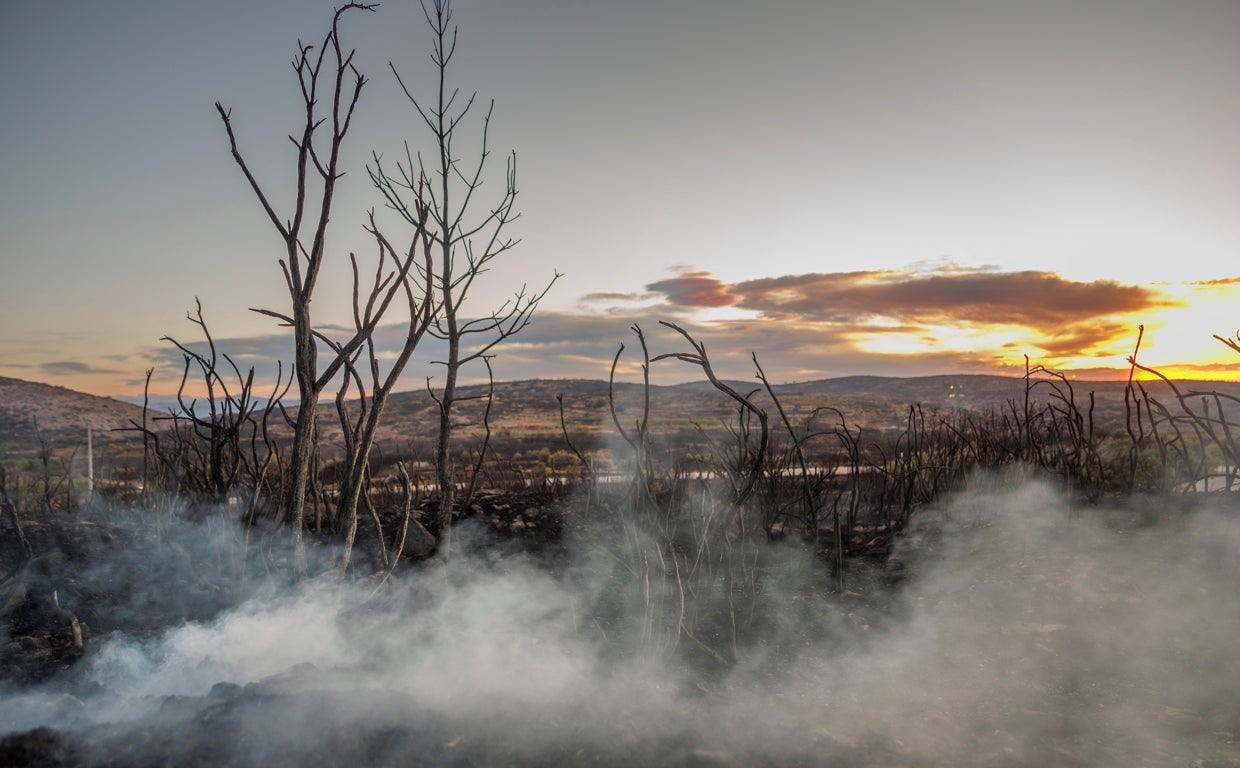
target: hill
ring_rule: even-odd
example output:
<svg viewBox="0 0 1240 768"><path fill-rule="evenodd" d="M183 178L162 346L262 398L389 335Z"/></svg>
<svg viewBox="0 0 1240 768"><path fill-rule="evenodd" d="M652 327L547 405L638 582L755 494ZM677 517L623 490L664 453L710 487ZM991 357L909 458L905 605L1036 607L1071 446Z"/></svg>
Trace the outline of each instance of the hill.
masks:
<svg viewBox="0 0 1240 768"><path fill-rule="evenodd" d="M853 376L777 385L774 390L794 424L819 407L837 409L851 425L874 430L903 428L911 405L920 405L927 415L949 408L984 412L1020 407L1025 397L1025 380L1020 377L964 375L901 378ZM517 450L565 448L560 413L571 437L583 448L615 432L607 381L574 379L535 379L496 383L488 417L492 443L501 456ZM138 439L133 432L117 432L142 419L141 406L40 383L0 377L0 450L9 456L37 455L40 434L52 447L84 446L86 426L93 427L96 445ZM676 385L651 385L649 397L653 431L669 434L685 433L701 427L712 428L734 419L736 405L703 380ZM391 395L377 444L381 451L426 456L438 427L438 405L427 391L419 389ZM1125 381L1072 381L1072 395L1083 414L1092 411L1097 428L1123 429ZM486 386L461 387L456 419L459 439L466 441L483 435ZM614 388L617 419L628 429L640 417L645 398L639 384L617 383ZM1215 392L1240 399L1240 382L1176 381L1183 392ZM342 441L333 402L322 403L321 433L325 450ZM1164 382L1146 383L1150 393L1169 405L1174 397ZM1042 382L1030 392L1035 401L1052 397L1053 390ZM760 388L758 381L733 381L728 383L742 393ZM770 407L766 393L759 393L759 401Z"/></svg>
<svg viewBox="0 0 1240 768"><path fill-rule="evenodd" d="M141 423L143 408L116 399L88 394L63 387L9 378L0 377L0 450L10 455L32 455L38 451L40 436L51 447L69 445L85 445L88 426L94 432L94 440L105 443L128 437L132 434L115 432L131 426L131 419Z"/></svg>

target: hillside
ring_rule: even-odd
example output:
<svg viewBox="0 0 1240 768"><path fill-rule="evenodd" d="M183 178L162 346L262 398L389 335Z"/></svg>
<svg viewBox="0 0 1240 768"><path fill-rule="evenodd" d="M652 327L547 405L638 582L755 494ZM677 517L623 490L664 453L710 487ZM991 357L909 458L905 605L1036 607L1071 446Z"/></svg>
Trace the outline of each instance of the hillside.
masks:
<svg viewBox="0 0 1240 768"><path fill-rule="evenodd" d="M27 456L37 452L40 434L49 447L62 448L68 445L85 445L87 428L92 428L96 445L133 437L130 433L121 434L116 432L132 425L130 420L141 422L143 408L116 399L88 394L58 386L0 377L0 451L10 455Z"/></svg>
<svg viewBox="0 0 1240 768"><path fill-rule="evenodd" d="M946 409L966 409L981 412L1009 409L1024 402L1024 378L973 375L902 378L854 376L779 385L774 388L791 420L797 423L817 408L838 409L852 426L876 430L904 427L910 405L920 405L927 415ZM606 380L536 379L496 383L489 416L492 444L501 455L520 450L564 447L559 398L563 398L564 422L574 442L584 448L615 434ZM116 432L142 420L142 409L137 405L40 383L0 378L0 450L10 456L32 456L39 450L35 424L50 447L63 450L72 447L84 449L86 425L93 427L96 446L138 439L133 432ZM686 434L700 427L713 428L735 419L735 404L703 380L678 385L650 387L651 430L666 435ZM426 389L416 389L391 396L377 443L381 451L426 456L438 427L438 407ZM1097 429L1122 430L1124 415L1124 381L1072 381L1075 402L1084 414L1092 407ZM456 417L459 438L464 442L482 435L485 386L462 387ZM627 429L640 417L644 398L639 384L618 383L615 387L617 417ZM1177 381L1183 392L1216 392L1240 399L1240 383ZM322 404L321 433L327 451L341 440L333 402ZM1150 394L1171 405L1172 394L1163 382L1147 383ZM1051 388L1043 382L1032 389L1034 400L1052 396ZM757 381L735 381L729 384L743 393L760 387ZM759 393L759 402L770 408L766 393Z"/></svg>

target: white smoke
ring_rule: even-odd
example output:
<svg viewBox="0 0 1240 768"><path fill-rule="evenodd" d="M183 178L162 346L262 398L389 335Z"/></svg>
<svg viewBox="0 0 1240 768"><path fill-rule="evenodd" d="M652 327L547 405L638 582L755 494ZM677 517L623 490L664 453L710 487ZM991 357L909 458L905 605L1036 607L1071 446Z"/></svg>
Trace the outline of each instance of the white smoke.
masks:
<svg viewBox="0 0 1240 768"><path fill-rule="evenodd" d="M726 676L671 662L637 644L619 648L592 613L610 583L606 557L582 558L574 568L552 569L519 554L462 556L410 572L391 589L318 581L289 592L264 594L209 622L184 624L151 641L115 638L88 660L90 674L106 693L84 703L88 721L145 717L170 697L207 697L223 683L275 692L316 691L330 701L333 722L377 723L423 740L431 720L445 756L485 743L485 754L529 762L639 755L655 764L797 764L860 761L947 765L1187 765L1240 759L1232 738L1240 728L1240 521L1228 499L1190 509L1187 501L1169 500L1152 525L1149 510L1077 509L1048 484L1028 483L1015 487L983 483L921 515L891 557L904 565L898 588L855 570L842 593L825 594L819 579L772 579L763 599L789 609L764 627ZM255 729L244 748L255 762L281 744L315 741L314 725L298 734L297 707L284 702L283 729ZM34 708L49 722L67 723L60 701ZM373 758L377 764L402 764L399 748ZM12 696L0 716L36 700ZM9 731L33 726L27 716L12 719Z"/></svg>

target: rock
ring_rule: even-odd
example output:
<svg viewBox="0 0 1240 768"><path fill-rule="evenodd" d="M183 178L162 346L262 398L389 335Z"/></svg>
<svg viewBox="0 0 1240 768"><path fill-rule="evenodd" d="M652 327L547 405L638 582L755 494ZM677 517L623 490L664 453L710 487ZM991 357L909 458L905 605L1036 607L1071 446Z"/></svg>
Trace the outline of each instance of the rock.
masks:
<svg viewBox="0 0 1240 768"><path fill-rule="evenodd" d="M434 553L438 541L418 520L411 518L409 522L409 526L400 556L422 561Z"/></svg>
<svg viewBox="0 0 1240 768"><path fill-rule="evenodd" d="M52 728L43 727L28 731L9 734L0 739L0 765L28 768L64 768L78 763L74 742L63 733Z"/></svg>
<svg viewBox="0 0 1240 768"><path fill-rule="evenodd" d="M227 701L235 699L243 693L244 689L241 685L229 682L219 682L212 687L207 697L209 701Z"/></svg>

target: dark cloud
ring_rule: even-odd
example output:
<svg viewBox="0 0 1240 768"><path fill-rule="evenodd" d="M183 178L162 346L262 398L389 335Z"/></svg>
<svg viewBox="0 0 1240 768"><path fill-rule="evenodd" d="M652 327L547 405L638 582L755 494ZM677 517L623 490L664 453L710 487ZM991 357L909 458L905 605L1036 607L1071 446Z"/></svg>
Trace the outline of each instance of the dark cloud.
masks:
<svg viewBox="0 0 1240 768"><path fill-rule="evenodd" d="M562 378L606 379L615 360L619 380L638 380L644 360L635 326L642 330L650 357L688 350L685 340L659 321L674 320L705 345L719 375L747 381L755 376L754 355L772 381L793 381L857 374L909 376L943 373L1023 373L1022 353L1044 363L1127 354L1133 330L1120 314L1172 305L1160 293L1107 281L1079 283L1038 271L1009 273L936 264L929 270L797 275L727 284L705 272L680 267L671 278L648 285L649 294L600 293L586 298L598 303L596 311L538 311L524 331L493 350L492 371L497 379ZM279 333L215 340L218 352L229 355L243 372L253 365L260 392L274 380L277 360L284 360L284 376L290 375L291 335L282 329ZM404 373L401 389L420 388L443 377L444 342L427 336ZM160 370L156 378L176 386L183 367L182 353L169 343L148 350L148 357ZM702 371L673 358L651 364L650 375L659 384L700 379ZM382 361L401 346L405 325L381 325L374 337ZM757 312L758 317L705 320L694 317L695 308L728 306ZM476 364L462 372L464 382L484 381L487 368ZM967 349L969 331L992 331L989 340ZM338 339L348 336L348 328L324 329ZM206 355L205 343L194 341L185 346ZM664 303L638 305L662 296ZM993 342L996 325L1002 334Z"/></svg>
<svg viewBox="0 0 1240 768"><path fill-rule="evenodd" d="M86 375L91 374L109 374L118 373L116 369L99 367L78 361L51 361L38 364L39 370L45 375L54 377Z"/></svg>
<svg viewBox="0 0 1240 768"><path fill-rule="evenodd" d="M1135 340L1135 330L1131 325L1120 322L1083 322L1053 329L1039 336L1039 344L1042 350L1047 356L1057 358L1082 357L1103 357L1125 354L1131 352L1131 345ZM1111 340L1122 340L1126 347L1121 344L1116 344Z"/></svg>
<svg viewBox="0 0 1240 768"><path fill-rule="evenodd" d="M874 335L862 324L824 329L821 325L775 323L765 319L698 322L675 320L705 346L716 371L728 379L754 380L754 355L772 381L800 381L856 374L907 376L954 372L993 373L1000 356L988 351L965 353L928 346L917 355L896 355L876 353L859 347L854 334L863 332ZM520 352L532 365L541 359L546 368L572 364L577 374L590 378L604 378L620 343L626 347L621 357L621 371L637 376L642 355L632 324L641 326L651 357L666 353L689 351L684 339L658 322L672 318L657 307L621 318L560 315L543 328L549 339L545 344L540 340ZM700 379L702 370L677 360L664 360L651 365L651 377L662 384ZM502 352L495 365L507 372L513 364L527 361L515 359L513 349ZM584 327L587 338L579 342L570 335L576 327ZM908 332L909 328L892 329Z"/></svg>
<svg viewBox="0 0 1240 768"><path fill-rule="evenodd" d="M558 378L606 379L619 352L618 379L634 380L641 375L642 351L634 326L641 328L650 356L689 350L684 339L659 321L674 320L706 347L716 371L724 377L749 380L754 377L753 355L774 381L805 380L855 374L906 376L965 372L992 373L1014 353L1025 351L1038 360L1052 356L1078 356L1106 334L1122 337L1127 328L1119 324L1061 326L1034 345L1026 338L1014 339L1008 348L965 351L939 346L931 329L914 324L875 326L860 317L837 323L773 322L770 318L697 321L671 314L665 306L603 313L539 312L520 334L494 350L492 368L497 379ZM288 360L289 340L285 337L217 339L217 348L239 362L273 373L276 356ZM442 342L427 339L416 353L405 374L405 388L423 387L427 377L441 378L443 367L432 362L443 358ZM858 338L921 334L925 345L914 354L888 354L868 349ZM700 378L701 370L674 359L652 364L651 378L658 383L676 383ZM403 326L395 325L380 327L375 336L379 350L395 350L403 338ZM180 373L181 353L162 349L165 369ZM480 363L464 371L466 381L479 381L487 374Z"/></svg>
<svg viewBox="0 0 1240 768"><path fill-rule="evenodd" d="M1046 272L1027 271L1006 273L970 272L925 275L896 272L870 272L800 275L747 281L731 287L732 293L741 297L736 306L771 315L794 314L806 319L833 322L860 317L890 317L913 323L1006 324L1043 328L1122 313L1170 306L1161 295L1144 287L1125 285L1112 281L1074 282Z"/></svg>
<svg viewBox="0 0 1240 768"><path fill-rule="evenodd" d="M656 316L641 312L617 314L582 314L538 311L524 331L493 350L492 369L497 380L511 380L531 378L606 378L612 360L621 344L635 346L632 324L657 326ZM283 376L290 376L293 347L290 334L215 338L219 367L230 383L236 379L223 356L227 355L244 374L253 366L258 390L265 393L277 374L277 361L283 361ZM426 378L442 378L444 367L435 363L447 356L444 341L426 335L403 374L401 389L425 387ZM184 354L170 342L146 349L144 356L147 364L154 367L158 391L174 392L184 368ZM389 369L386 359L403 345L407 329L403 324L380 325L374 336L383 375ZM472 382L485 380L486 368L480 362L464 370L463 381ZM205 341L181 341L186 348L197 354L208 356L210 351ZM345 337L344 329L324 329L336 339ZM202 378L196 365L191 368L191 385ZM321 350L320 361L324 361L327 353Z"/></svg>
<svg viewBox="0 0 1240 768"><path fill-rule="evenodd" d="M676 277L646 285L648 291L664 294L672 305L700 307L726 307L737 303L735 298L731 295L729 286L706 272L696 272L684 270Z"/></svg>
<svg viewBox="0 0 1240 768"><path fill-rule="evenodd" d="M275 384L277 377L286 382L292 374L293 347L291 334L263 335L218 338L214 339L217 372L232 391L240 386L239 376L244 378L252 368L254 372L255 391L266 395ZM186 376L187 391L194 393L203 380L203 373L199 365L192 361L187 373L185 353L170 341L143 349L140 356L144 367L152 369L151 392L164 395L174 394L180 385L182 376ZM211 350L206 341L176 338L186 350L210 360ZM229 361L238 368L235 373Z"/></svg>
<svg viewBox="0 0 1240 768"><path fill-rule="evenodd" d="M639 301L646 297L639 294L632 293L612 292L594 292L585 295L579 300L583 304L593 304L603 302L628 302Z"/></svg>
<svg viewBox="0 0 1240 768"><path fill-rule="evenodd" d="M258 335L252 336L214 339L218 365L227 366L225 356L230 359L243 371L251 367L258 369L276 365L276 361L283 361L286 367L291 364L293 349L291 335ZM171 342L165 342L157 346L149 347L144 354L144 359L158 369L166 368L183 369L185 353ZM178 339L183 347L193 353L209 359L212 350L205 341L190 341Z"/></svg>
<svg viewBox="0 0 1240 768"><path fill-rule="evenodd" d="M1141 286L1126 285L1113 281L1075 282L1047 272L1031 271L1009 272L962 268L955 265L928 273L907 270L804 274L758 279L728 285L701 271L647 285L648 290L663 294L671 305L703 307L731 306L754 311L766 317L838 324L879 317L912 324L1007 324L1044 330L1123 313L1175 306L1160 293Z"/></svg>

